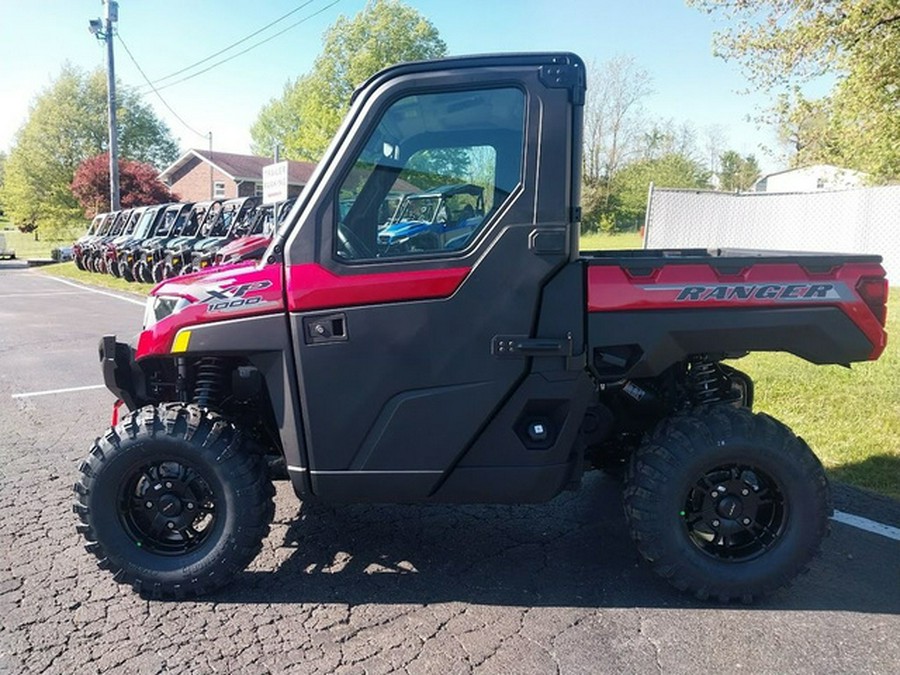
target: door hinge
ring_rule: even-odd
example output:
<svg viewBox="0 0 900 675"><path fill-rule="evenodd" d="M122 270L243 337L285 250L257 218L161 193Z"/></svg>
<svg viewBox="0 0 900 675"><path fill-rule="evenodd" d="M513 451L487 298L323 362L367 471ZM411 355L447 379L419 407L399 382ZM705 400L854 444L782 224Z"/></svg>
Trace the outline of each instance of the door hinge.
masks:
<svg viewBox="0 0 900 675"><path fill-rule="evenodd" d="M561 57L558 59L554 59L554 63L542 66L540 72L540 80L547 88L565 88L569 90L569 101L575 105L583 105L585 101L586 80L585 69L580 60L574 59L570 62L568 58Z"/></svg>

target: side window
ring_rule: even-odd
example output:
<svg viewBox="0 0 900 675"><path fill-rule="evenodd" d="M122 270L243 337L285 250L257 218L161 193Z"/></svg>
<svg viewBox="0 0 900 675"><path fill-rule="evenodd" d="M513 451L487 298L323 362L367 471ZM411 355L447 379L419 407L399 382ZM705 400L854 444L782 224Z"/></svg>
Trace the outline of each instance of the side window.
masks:
<svg viewBox="0 0 900 675"><path fill-rule="evenodd" d="M397 257L449 255L467 248L493 214L522 180L525 94L515 87L406 96L391 104L341 184L336 205L335 256L351 262Z"/></svg>

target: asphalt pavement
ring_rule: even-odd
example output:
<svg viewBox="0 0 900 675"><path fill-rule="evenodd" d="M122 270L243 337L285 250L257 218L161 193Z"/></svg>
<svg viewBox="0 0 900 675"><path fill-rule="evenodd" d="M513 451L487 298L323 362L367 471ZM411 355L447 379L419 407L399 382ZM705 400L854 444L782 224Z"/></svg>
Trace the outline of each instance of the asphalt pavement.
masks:
<svg viewBox="0 0 900 675"><path fill-rule="evenodd" d="M210 597L188 602L145 601L98 569L76 533L71 494L78 467L92 442L108 425L113 398L101 385L96 343L102 334L135 335L141 322L140 297L115 297L73 287L13 262L0 267L0 672L103 673L543 673L753 672L758 673L900 673L900 542L835 522L820 559L790 587L752 606L717 606L685 597L654 576L640 560L626 533L618 485L598 474L588 476L579 492L567 493L546 504L529 506L325 506L300 504L287 483L277 483L275 523L258 559L228 587ZM900 504L837 485L838 509L900 527ZM78 388L60 393L22 396L36 392Z"/></svg>

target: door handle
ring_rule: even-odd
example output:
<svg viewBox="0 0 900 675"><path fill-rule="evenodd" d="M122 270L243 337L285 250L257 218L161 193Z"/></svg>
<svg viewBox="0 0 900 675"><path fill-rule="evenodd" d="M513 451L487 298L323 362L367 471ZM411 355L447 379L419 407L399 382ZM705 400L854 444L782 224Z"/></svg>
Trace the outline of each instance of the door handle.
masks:
<svg viewBox="0 0 900 675"><path fill-rule="evenodd" d="M339 342L348 340L347 322L344 312L330 315L306 317L303 320L305 338L306 344L317 344Z"/></svg>

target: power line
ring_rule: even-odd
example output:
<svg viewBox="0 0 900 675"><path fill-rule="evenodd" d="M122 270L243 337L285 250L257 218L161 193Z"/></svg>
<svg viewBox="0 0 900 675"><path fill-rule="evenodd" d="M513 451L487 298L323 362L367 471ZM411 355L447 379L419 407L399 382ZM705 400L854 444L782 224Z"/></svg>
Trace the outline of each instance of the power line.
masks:
<svg viewBox="0 0 900 675"><path fill-rule="evenodd" d="M209 135L199 132L184 121L162 96L154 85L150 81L124 41L121 37L118 31L114 33L122 45L130 59L146 82L162 103L182 125L193 133L205 139L209 138Z"/></svg>
<svg viewBox="0 0 900 675"><path fill-rule="evenodd" d="M258 42L245 49L217 62L206 68L189 75L174 82L168 83L158 88L160 91L194 78L209 71L262 45L283 34L322 13L340 2L342 0L334 0L322 8L285 28ZM156 88L153 90L158 93Z"/></svg>
<svg viewBox="0 0 900 675"><path fill-rule="evenodd" d="M245 42L292 15L314 2L316 0L307 0L292 10L250 34L201 60L153 81L154 85L159 83L181 74L218 56Z"/></svg>

